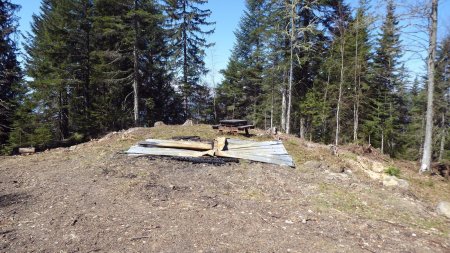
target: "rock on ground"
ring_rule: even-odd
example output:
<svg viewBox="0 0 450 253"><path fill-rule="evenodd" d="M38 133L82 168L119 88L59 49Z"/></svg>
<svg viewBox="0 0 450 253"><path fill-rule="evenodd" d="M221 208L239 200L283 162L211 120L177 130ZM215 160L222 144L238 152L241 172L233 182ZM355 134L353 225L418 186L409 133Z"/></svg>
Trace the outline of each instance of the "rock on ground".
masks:
<svg viewBox="0 0 450 253"><path fill-rule="evenodd" d="M450 202L447 202L443 201L438 204L437 209L438 214L445 216L450 219Z"/></svg>
<svg viewBox="0 0 450 253"><path fill-rule="evenodd" d="M311 160L313 161L308 161L303 164L304 167L308 169L322 169L324 165L323 164L322 162L318 161Z"/></svg>
<svg viewBox="0 0 450 253"><path fill-rule="evenodd" d="M387 175L383 175L383 185L389 187L397 187L401 188L406 189L409 187L409 183L406 180L397 178L398 177Z"/></svg>
<svg viewBox="0 0 450 253"><path fill-rule="evenodd" d="M154 125L155 127L160 126L164 126L165 124L165 123L161 121L157 121L157 123L156 121Z"/></svg>
<svg viewBox="0 0 450 253"><path fill-rule="evenodd" d="M192 120L186 120L186 122L182 125L185 126L193 126L194 125Z"/></svg>

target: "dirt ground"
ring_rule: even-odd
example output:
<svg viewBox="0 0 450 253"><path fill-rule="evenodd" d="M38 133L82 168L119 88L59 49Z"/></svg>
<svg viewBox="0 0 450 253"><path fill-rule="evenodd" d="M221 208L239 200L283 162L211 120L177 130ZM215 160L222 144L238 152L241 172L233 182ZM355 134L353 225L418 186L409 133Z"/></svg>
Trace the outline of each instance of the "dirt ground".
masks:
<svg viewBox="0 0 450 253"><path fill-rule="evenodd" d="M297 169L243 161L237 164L218 166L175 161L169 159L126 156L120 152L145 137L164 138L176 135L197 134L209 139L216 134L207 126L180 127L131 129L125 132L109 134L104 138L70 148L62 148L28 156L0 157L0 252L450 252L450 221L435 214L436 201L450 200L450 186L439 177L418 178L407 169L402 169L403 176L411 183L410 189L387 188L346 163L344 159L352 159L351 153L337 158L329 156L326 147L300 141L294 137L284 142L296 161Z"/></svg>

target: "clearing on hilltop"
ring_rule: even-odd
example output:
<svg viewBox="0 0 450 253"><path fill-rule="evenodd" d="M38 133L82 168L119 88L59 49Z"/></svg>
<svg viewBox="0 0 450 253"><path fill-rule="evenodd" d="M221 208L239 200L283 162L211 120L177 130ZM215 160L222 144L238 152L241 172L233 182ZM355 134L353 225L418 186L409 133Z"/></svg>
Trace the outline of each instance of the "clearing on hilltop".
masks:
<svg viewBox="0 0 450 253"><path fill-rule="evenodd" d="M305 141L289 135L281 135L284 145L295 161L296 169L287 167L243 160L223 165L174 160L169 158L151 156L133 157L122 152L145 138L168 139L174 136L188 136L194 133L203 139L215 139L218 133L207 125L188 126L160 126L152 128L137 128L111 133L100 139L67 148L60 148L26 156L0 157L1 249L5 252L61 251L70 252L149 252L237 251L262 252L310 251L319 252L448 252L450 248L450 220L435 209L440 202L450 201L450 184L441 176L421 176L416 173L417 163L390 159L374 150L369 153L354 146L342 147L339 157L332 155L328 146ZM273 136L260 130L254 130L252 140L259 141L270 140ZM397 176L387 175L393 168L398 169Z"/></svg>

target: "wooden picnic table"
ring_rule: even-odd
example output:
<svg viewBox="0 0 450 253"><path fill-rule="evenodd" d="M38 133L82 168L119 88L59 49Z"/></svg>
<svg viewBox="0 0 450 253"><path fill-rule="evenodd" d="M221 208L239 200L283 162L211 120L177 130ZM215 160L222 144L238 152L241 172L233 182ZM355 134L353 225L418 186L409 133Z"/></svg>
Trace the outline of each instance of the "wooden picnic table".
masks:
<svg viewBox="0 0 450 253"><path fill-rule="evenodd" d="M249 135L249 129L253 129L255 125L250 125L247 120L235 119L229 119L227 120L221 120L219 125L215 125L214 124L213 129L217 129L221 133L225 132L229 133L236 134L240 131L245 131L245 135Z"/></svg>

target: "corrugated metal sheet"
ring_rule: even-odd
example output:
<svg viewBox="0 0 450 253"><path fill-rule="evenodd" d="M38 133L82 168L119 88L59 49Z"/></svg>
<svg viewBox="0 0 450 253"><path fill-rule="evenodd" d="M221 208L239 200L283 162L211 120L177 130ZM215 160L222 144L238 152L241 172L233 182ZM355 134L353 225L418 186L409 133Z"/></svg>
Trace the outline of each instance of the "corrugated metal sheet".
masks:
<svg viewBox="0 0 450 253"><path fill-rule="evenodd" d="M295 167L292 157L289 155L281 141L267 141L263 142L249 141L233 139L227 139L227 144L225 150L216 152L217 156L238 158L267 163L276 164L280 165L285 166Z"/></svg>
<svg viewBox="0 0 450 253"><path fill-rule="evenodd" d="M225 144L219 145L225 141L219 138L215 141L217 146L213 149L205 151L196 151L196 145L193 143L192 145L182 141L177 149L177 142L172 140L158 140L150 139L140 145L131 147L127 152L128 154L137 155L143 154L150 155L189 157L200 157L206 155L212 156L236 158L281 165L286 166L295 167L292 157L287 152L282 142L280 141L266 141L262 142L232 139L226 139ZM170 144L170 147L163 147L167 144ZM190 148L191 145L195 148Z"/></svg>

